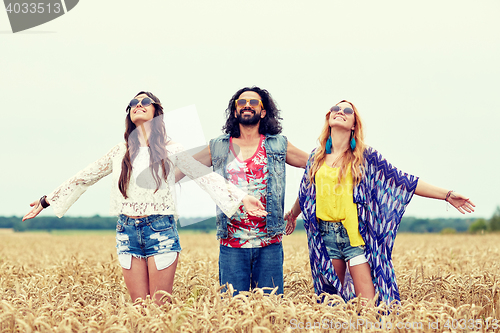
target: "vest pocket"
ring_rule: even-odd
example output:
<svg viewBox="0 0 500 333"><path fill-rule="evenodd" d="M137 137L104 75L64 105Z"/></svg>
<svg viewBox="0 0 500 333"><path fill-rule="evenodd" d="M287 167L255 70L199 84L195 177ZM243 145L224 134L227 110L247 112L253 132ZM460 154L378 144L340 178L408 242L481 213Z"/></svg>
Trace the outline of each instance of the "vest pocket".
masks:
<svg viewBox="0 0 500 333"><path fill-rule="evenodd" d="M224 167L222 164L224 163L223 158L219 157L212 156L212 163L214 170L215 171L216 171Z"/></svg>
<svg viewBox="0 0 500 333"><path fill-rule="evenodd" d="M271 157L273 165L274 170L277 175L282 175L285 171L285 155L283 154L269 154L268 159Z"/></svg>

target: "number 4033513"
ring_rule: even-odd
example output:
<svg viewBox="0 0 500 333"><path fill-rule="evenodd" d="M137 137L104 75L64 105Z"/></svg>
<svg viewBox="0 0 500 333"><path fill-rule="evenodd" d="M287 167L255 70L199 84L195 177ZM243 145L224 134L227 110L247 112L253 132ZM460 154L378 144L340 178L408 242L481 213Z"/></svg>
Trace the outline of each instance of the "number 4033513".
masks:
<svg viewBox="0 0 500 333"><path fill-rule="evenodd" d="M7 14L13 13L18 14L20 13L25 14L29 13L33 14L40 13L38 14L47 13L53 13L57 14L63 11L60 3L8 3L6 7Z"/></svg>

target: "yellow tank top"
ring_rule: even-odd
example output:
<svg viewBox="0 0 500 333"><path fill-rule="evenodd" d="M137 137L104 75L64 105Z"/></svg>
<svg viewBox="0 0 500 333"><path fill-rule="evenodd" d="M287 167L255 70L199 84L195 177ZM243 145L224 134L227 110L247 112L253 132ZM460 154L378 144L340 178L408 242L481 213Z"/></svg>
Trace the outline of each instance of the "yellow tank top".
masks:
<svg viewBox="0 0 500 333"><path fill-rule="evenodd" d="M351 246L355 247L365 244L360 234L358 224L357 206L353 201L353 185L351 169L350 163L347 168L347 174L341 181L340 186L336 186L338 181L339 168L333 168L324 163L317 172L315 176L316 190L316 217L324 221L338 222L342 222L348 234Z"/></svg>

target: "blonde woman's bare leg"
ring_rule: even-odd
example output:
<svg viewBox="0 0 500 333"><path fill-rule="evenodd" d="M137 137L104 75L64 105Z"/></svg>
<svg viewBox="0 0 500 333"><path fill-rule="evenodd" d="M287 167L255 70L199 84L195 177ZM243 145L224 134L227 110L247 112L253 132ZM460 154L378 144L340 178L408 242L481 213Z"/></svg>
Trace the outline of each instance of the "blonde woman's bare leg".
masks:
<svg viewBox="0 0 500 333"><path fill-rule="evenodd" d="M346 264L344 260L342 259L331 259L336 273L343 287L346 269Z"/></svg>
<svg viewBox="0 0 500 333"><path fill-rule="evenodd" d="M351 266L349 261L349 270L353 280L356 295L361 296L370 300L375 297L375 291L371 276L371 272L369 264L366 262L362 264L356 265Z"/></svg>

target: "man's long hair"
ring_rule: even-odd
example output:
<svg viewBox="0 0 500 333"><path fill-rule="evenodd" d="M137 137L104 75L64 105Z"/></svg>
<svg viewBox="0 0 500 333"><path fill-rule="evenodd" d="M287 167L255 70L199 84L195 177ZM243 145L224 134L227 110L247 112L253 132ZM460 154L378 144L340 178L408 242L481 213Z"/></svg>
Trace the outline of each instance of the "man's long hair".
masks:
<svg viewBox="0 0 500 333"><path fill-rule="evenodd" d="M247 91L252 91L257 93L261 98L263 107L266 111L265 117L260 119L259 128L259 134L268 134L273 135L281 133L282 130L280 112L276 103L269 92L256 86L251 87L246 87L239 90L234 94L229 102L226 112L227 119L225 124L222 129L226 134L230 134L231 137L240 137L240 132L239 121L235 116L236 107L235 102L241 94Z"/></svg>
<svg viewBox="0 0 500 333"><path fill-rule="evenodd" d="M167 142L167 137L163 119L163 108L158 98L150 92L141 91L134 97L145 94L152 99L155 103L153 104L155 108L154 117L151 124L151 132L148 141L148 145L150 156L150 168L157 187L155 193L160 187L162 182L162 178L166 181L171 168L171 162L168 158L168 154L166 148ZM136 129L136 125L131 121L130 114L130 107L127 107L127 115L125 121L126 127L124 137L127 149L122 161L122 166L119 181L119 189L125 199L128 198L127 194L127 190L130 180L132 169L132 162L138 154L140 145L139 140L140 131ZM162 172L161 178L159 175L159 164L162 168Z"/></svg>

